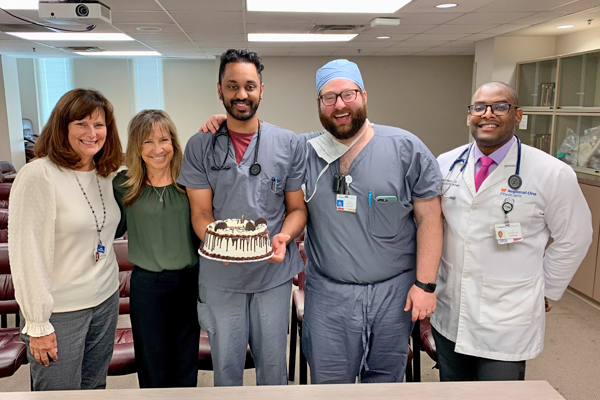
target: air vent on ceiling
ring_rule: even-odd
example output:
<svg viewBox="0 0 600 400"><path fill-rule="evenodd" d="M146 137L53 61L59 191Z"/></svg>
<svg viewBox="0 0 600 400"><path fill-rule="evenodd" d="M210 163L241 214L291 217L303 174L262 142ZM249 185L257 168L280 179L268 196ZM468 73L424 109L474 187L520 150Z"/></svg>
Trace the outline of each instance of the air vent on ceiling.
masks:
<svg viewBox="0 0 600 400"><path fill-rule="evenodd" d="M70 46L68 47L64 47L61 49L67 50L73 52L104 52L105 50L99 47L91 46Z"/></svg>
<svg viewBox="0 0 600 400"><path fill-rule="evenodd" d="M339 34L356 33L360 33L364 29L364 25L314 25L309 31L309 33L329 34L333 34L337 33Z"/></svg>

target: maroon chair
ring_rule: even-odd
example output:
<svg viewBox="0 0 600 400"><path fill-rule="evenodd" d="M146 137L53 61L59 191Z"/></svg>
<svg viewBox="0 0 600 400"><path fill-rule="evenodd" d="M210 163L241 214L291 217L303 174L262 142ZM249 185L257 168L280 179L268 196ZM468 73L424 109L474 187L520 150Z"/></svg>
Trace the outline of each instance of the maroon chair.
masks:
<svg viewBox="0 0 600 400"><path fill-rule="evenodd" d="M7 243L8 241L8 209L4 209L0 208L0 243Z"/></svg>
<svg viewBox="0 0 600 400"><path fill-rule="evenodd" d="M14 176L17 172L13 165L10 162L6 161L0 161L0 182L11 182L14 180ZM10 177L6 175L11 175Z"/></svg>
<svg viewBox="0 0 600 400"><path fill-rule="evenodd" d="M14 288L10 272L10 267L8 253L8 244L4 243L0 245L0 313L2 316L2 328L0 328L0 378L5 377L12 376L22 364L26 363L26 346L20 339L20 334L18 314L19 308L14 295ZM6 314L17 314L17 327L11 328L6 327L7 323Z"/></svg>
<svg viewBox="0 0 600 400"><path fill-rule="evenodd" d="M438 360L437 355L436 345L435 341L433 337L432 330L429 316L423 320L420 321L420 331L421 349L425 351L428 356L437 363Z"/></svg>
<svg viewBox="0 0 600 400"><path fill-rule="evenodd" d="M133 337L131 328L117 328L115 335L113 353L109 366L108 375L113 376L125 375L137 372L135 361L135 354L133 342ZM130 279L133 266L129 261L128 256L128 240L115 240L113 246L119 267L119 314L129 314Z"/></svg>
<svg viewBox="0 0 600 400"><path fill-rule="evenodd" d="M4 183L0 183L0 209L8 209L9 203L9 198L10 192L12 185L12 183L6 182L2 182Z"/></svg>

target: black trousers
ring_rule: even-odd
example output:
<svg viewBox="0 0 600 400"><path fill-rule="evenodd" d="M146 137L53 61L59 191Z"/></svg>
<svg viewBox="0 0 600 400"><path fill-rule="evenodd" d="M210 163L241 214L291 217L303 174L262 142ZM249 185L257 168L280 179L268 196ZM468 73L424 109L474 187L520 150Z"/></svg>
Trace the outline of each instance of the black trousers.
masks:
<svg viewBox="0 0 600 400"><path fill-rule="evenodd" d="M140 388L193 387L197 387L199 336L200 331L196 308L198 293L198 266L177 271L150 272L135 266L130 281L130 310L136 362Z"/></svg>
<svg viewBox="0 0 600 400"><path fill-rule="evenodd" d="M515 362L495 360L461 354L455 352L455 343L449 340L443 336L432 327L432 331L436 346L438 358L438 364L440 372L440 381L505 381L524 380L526 363L525 361L519 361Z"/></svg>

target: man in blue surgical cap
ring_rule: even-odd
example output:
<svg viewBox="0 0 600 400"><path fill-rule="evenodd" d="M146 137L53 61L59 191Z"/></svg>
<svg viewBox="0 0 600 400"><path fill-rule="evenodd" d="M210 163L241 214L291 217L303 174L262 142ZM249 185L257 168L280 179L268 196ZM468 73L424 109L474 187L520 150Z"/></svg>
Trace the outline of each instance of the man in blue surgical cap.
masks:
<svg viewBox="0 0 600 400"><path fill-rule="evenodd" d="M359 382L401 382L406 367L411 313L413 321L431 315L435 310L435 280L442 247L442 217L439 197L441 177L436 159L417 137L402 129L370 123L367 118L367 95L360 72L356 64L346 60L333 60L317 71L317 100L320 120L325 130L319 133L307 135L307 157L305 181L305 199L309 215L305 247L308 258L306 265L306 299L303 323L303 351L310 365L311 383L353 383L358 375ZM338 206L338 200L343 200L343 207Z"/></svg>
<svg viewBox="0 0 600 400"><path fill-rule="evenodd" d="M306 171L304 185L308 214L305 248L308 258L306 265L305 308L303 320L303 351L310 365L311 383L324 384L362 382L401 382L405 371L411 320L422 319L436 311L435 280L441 255L443 230L440 201L441 177L436 159L417 137L402 129L370 123L367 119L367 96L361 74L356 64L346 60L333 60L317 71L317 104L324 131L301 136L307 143ZM203 127L204 131L213 130L221 121L211 119Z"/></svg>

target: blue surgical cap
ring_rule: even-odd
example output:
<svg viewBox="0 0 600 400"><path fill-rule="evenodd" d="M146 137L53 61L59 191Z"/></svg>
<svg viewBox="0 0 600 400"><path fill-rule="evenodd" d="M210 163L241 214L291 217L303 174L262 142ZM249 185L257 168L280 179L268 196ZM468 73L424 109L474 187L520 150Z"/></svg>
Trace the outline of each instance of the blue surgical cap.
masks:
<svg viewBox="0 0 600 400"><path fill-rule="evenodd" d="M364 91L364 85L360 71L357 65L354 63L344 59L338 59L340 60L335 60L328 63L319 69L316 74L316 82L317 94L319 94L323 86L334 79L346 79L352 81Z"/></svg>

